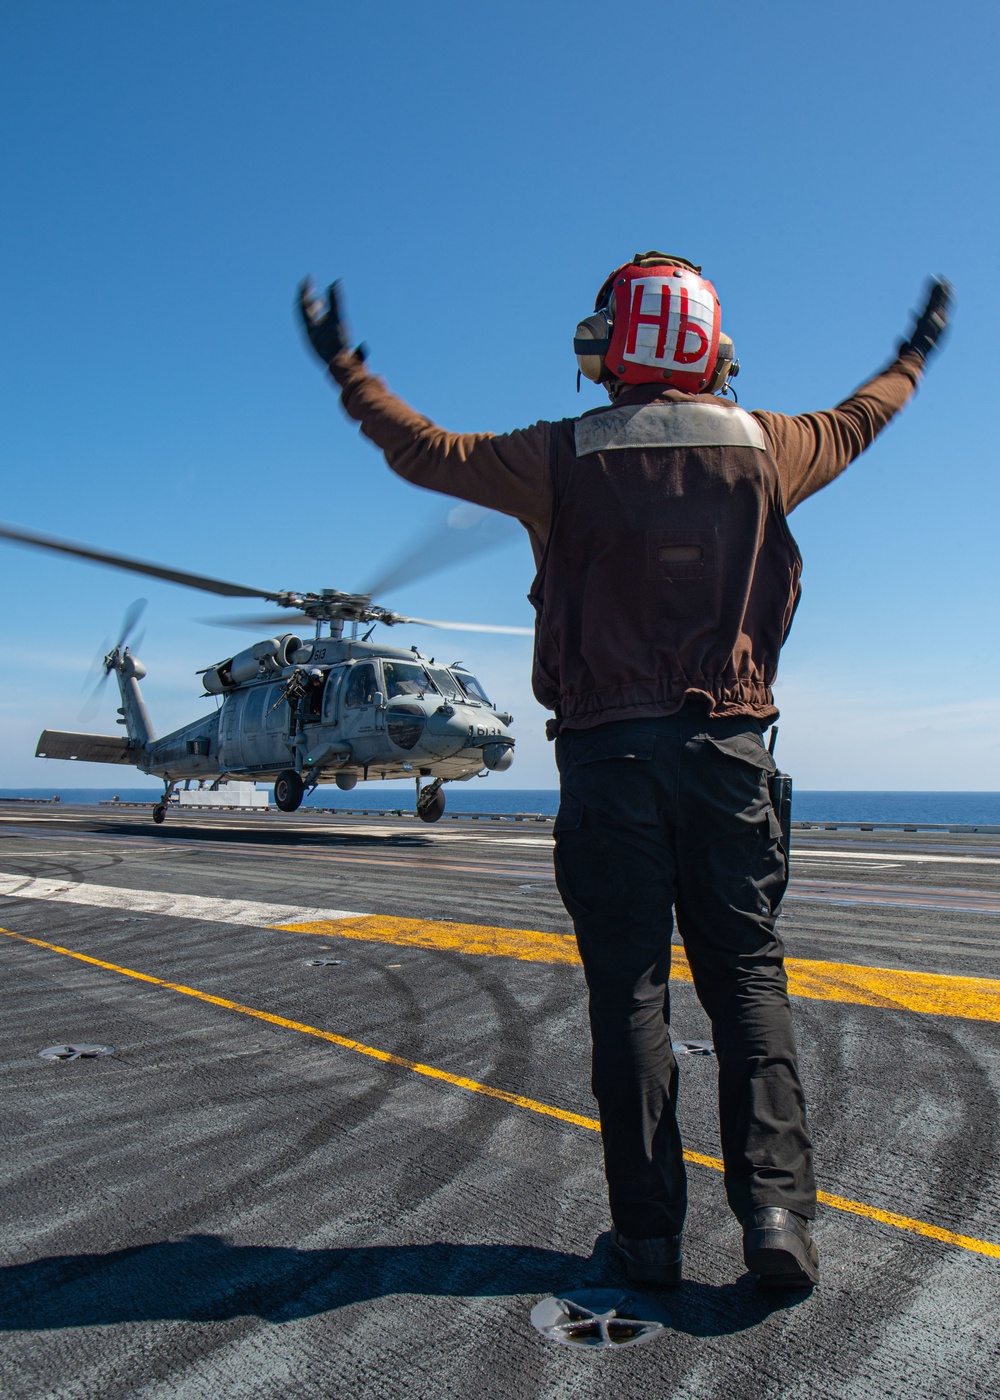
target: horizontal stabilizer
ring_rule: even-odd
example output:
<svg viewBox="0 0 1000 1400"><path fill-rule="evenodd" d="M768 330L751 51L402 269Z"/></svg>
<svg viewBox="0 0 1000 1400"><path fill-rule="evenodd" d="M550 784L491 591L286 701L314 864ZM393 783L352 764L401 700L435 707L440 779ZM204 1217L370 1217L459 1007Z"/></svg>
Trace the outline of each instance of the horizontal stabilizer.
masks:
<svg viewBox="0 0 1000 1400"><path fill-rule="evenodd" d="M46 730L41 734L36 750L36 757L104 763L134 764L136 759L135 751L126 736L110 736Z"/></svg>

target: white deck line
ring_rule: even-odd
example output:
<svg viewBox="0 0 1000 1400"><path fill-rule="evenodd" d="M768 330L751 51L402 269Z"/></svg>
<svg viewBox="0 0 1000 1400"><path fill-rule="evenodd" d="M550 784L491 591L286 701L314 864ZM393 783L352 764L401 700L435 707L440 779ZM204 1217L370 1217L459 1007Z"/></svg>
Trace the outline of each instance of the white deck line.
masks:
<svg viewBox="0 0 1000 1400"><path fill-rule="evenodd" d="M795 841L793 831L792 858L801 857L811 860L849 860L858 864L871 863L926 863L1000 865L1000 856L982 857L911 852L833 851L822 848L802 846Z"/></svg>
<svg viewBox="0 0 1000 1400"><path fill-rule="evenodd" d="M266 903L124 888L86 883L75 884L0 872L0 897L39 900L139 913L222 922L258 927L268 927L279 923L329 921L360 916L359 911Z"/></svg>

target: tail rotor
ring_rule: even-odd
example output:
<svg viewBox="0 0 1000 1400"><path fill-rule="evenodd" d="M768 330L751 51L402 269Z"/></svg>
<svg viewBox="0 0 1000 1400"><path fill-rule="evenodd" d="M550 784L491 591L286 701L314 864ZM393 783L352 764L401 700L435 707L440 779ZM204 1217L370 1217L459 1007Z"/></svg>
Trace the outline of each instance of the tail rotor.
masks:
<svg viewBox="0 0 1000 1400"><path fill-rule="evenodd" d="M97 671L102 672L91 690L79 714L79 722L90 722L95 718L100 708L104 690L112 671L116 669L127 643L133 635L147 605L146 598L138 598L128 607L123 617L118 639L110 649L103 647L96 656L84 685L85 689L90 686L92 678ZM137 649L145 635L145 629L134 640Z"/></svg>

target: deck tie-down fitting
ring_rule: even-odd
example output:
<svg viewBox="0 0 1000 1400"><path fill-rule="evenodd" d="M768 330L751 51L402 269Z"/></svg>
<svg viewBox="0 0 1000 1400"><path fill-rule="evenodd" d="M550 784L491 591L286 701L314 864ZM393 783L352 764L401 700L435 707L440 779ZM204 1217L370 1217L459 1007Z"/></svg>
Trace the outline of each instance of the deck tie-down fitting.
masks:
<svg viewBox="0 0 1000 1400"><path fill-rule="evenodd" d="M670 1042L674 1055L714 1056L715 1052L711 1042L705 1041L683 1040Z"/></svg>
<svg viewBox="0 0 1000 1400"><path fill-rule="evenodd" d="M108 1045L102 1045L81 1044L79 1045L58 1045L45 1048L38 1052L40 1058L47 1060L65 1062L80 1059L90 1059L102 1057L114 1053L114 1046Z"/></svg>
<svg viewBox="0 0 1000 1400"><path fill-rule="evenodd" d="M622 1290L591 1289L543 1299L530 1311L531 1322L543 1337L558 1343L596 1349L611 1349L650 1342L665 1331L666 1320L651 1300Z"/></svg>

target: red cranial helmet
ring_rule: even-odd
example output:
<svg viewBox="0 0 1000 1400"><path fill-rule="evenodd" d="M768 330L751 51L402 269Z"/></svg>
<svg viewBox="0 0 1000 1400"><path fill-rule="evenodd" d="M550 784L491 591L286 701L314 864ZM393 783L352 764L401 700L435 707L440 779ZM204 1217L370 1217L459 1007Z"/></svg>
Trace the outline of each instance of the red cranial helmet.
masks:
<svg viewBox="0 0 1000 1400"><path fill-rule="evenodd" d="M733 348L729 338L721 334L721 307L713 285L699 275L701 269L680 257L654 252L639 254L608 276L597 296L594 313L578 325L574 346L582 374L596 382L618 381L628 384L656 383L690 392L717 392L732 372Z"/></svg>

